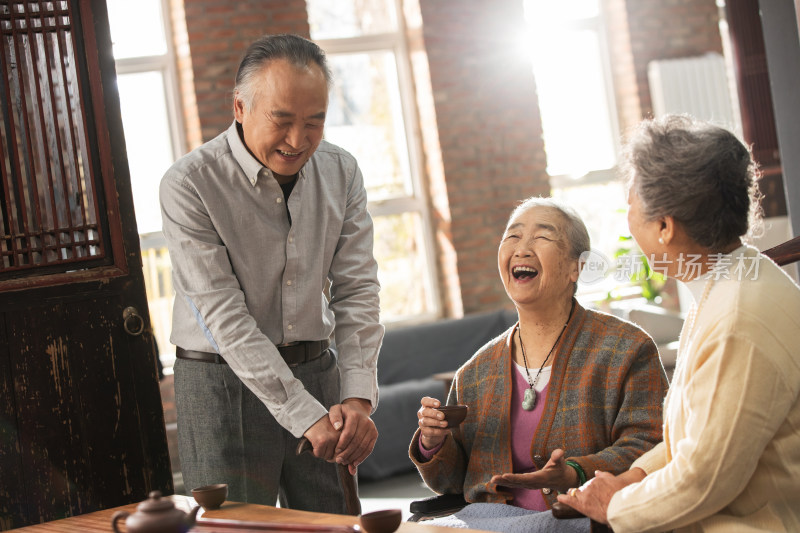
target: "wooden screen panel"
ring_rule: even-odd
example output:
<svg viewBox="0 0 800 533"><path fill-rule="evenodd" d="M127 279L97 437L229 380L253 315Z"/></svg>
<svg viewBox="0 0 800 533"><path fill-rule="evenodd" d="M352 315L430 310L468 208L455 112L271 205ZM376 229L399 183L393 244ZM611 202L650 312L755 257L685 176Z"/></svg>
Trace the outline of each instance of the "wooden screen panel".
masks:
<svg viewBox="0 0 800 533"><path fill-rule="evenodd" d="M13 387L8 396L16 406L18 452L26 479L19 485L15 496L30 524L120 505L145 498L146 471L170 472L170 468L161 455L146 457L143 451L152 448L141 426L163 428L163 420L141 419L146 410L132 410L131 406L141 401L130 377L138 364L114 318L107 316L106 309L113 308L123 311L118 294L37 306L23 313L3 314L7 327ZM128 468L130 464L146 465L140 469ZM154 367L150 372L154 383L156 379Z"/></svg>
<svg viewBox="0 0 800 533"><path fill-rule="evenodd" d="M12 252L0 256L0 419L0 529L20 527L142 500L154 489L169 495L173 489L143 280L105 0L34 1L0 0L0 122L2 161L0 165L0 207L3 211L0 251ZM145 334L134 336L124 331L123 310L129 307L139 310Z"/></svg>
<svg viewBox="0 0 800 533"><path fill-rule="evenodd" d="M10 350L7 336L5 314L0 313L0 400L0 434L0 471L3 477L3 483L8 487L24 487L22 463L20 457L20 444L17 424L16 403L14 391L14 378L9 358ZM10 490L4 491L0 490L0 532L15 527L15 517L25 514L25 498L23 493Z"/></svg>
<svg viewBox="0 0 800 533"><path fill-rule="evenodd" d="M0 199L2 206L0 250L0 274L20 275L20 271L34 270L40 275L42 266L61 265L55 272L97 266L106 255L103 239L97 182L88 148L87 118L80 104L85 84L76 60L70 1L12 1L0 5L0 34L2 38L0 89L4 100L0 111L0 154L3 160Z"/></svg>

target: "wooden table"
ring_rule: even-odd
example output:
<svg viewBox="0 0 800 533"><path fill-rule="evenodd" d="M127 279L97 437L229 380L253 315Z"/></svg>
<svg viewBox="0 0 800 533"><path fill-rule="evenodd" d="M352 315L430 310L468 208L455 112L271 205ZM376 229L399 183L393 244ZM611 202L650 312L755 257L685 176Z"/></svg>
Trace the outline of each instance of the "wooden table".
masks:
<svg viewBox="0 0 800 533"><path fill-rule="evenodd" d="M220 509L212 511L199 510L198 517L198 524L190 531L200 533L208 532L233 533L247 533L240 529L223 528L203 526L202 521L216 519L255 522L265 522L275 524L296 524L352 527L352 531L361 531L358 525L358 517L292 510L260 505L225 502ZM111 519L115 512L122 510L132 513L136 511L137 503L119 507L11 530L21 533L112 533ZM424 525L419 523L403 522L397 531L401 533L453 533L451 528ZM169 496L178 508L187 512L194 506L194 499L184 496ZM120 530L125 531L124 520L119 520ZM458 529L458 531L468 533L475 530Z"/></svg>

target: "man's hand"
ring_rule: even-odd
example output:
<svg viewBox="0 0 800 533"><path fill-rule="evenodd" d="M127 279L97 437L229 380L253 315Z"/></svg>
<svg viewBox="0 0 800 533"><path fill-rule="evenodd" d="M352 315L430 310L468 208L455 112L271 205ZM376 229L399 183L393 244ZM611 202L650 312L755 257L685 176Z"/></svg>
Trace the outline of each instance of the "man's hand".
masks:
<svg viewBox="0 0 800 533"><path fill-rule="evenodd" d="M513 473L507 473L493 476L490 481L500 486L514 488L537 489L550 488L563 492L572 487L577 487L579 483L579 478L576 470L566 464L564 450L557 449L552 452L549 460L542 469L533 472L517 474Z"/></svg>
<svg viewBox="0 0 800 533"><path fill-rule="evenodd" d="M372 407L368 400L357 398L348 398L340 404L332 406L329 412L329 421L335 429L342 429L335 447L335 462L348 465L351 474L355 475L357 466L363 462L373 450L378 434L375 424L370 418Z"/></svg>
<svg viewBox="0 0 800 533"><path fill-rule="evenodd" d="M340 434L333 426L328 416L323 416L308 429L304 434L313 447L313 453L315 457L323 459L329 462L334 462L336 445L339 439Z"/></svg>
<svg viewBox="0 0 800 533"><path fill-rule="evenodd" d="M590 480L579 489L571 490L566 494L557 495L558 501L572 507L597 522L608 524L607 512L610 501L614 494L626 486L644 479L646 474L641 468L633 468L618 476L605 472L597 471L594 478Z"/></svg>

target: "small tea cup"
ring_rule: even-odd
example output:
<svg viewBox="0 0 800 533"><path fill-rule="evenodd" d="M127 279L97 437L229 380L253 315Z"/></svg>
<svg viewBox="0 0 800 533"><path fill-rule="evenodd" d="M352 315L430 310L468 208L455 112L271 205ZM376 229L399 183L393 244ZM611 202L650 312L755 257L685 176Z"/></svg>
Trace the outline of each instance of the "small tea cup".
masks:
<svg viewBox="0 0 800 533"><path fill-rule="evenodd" d="M217 509L220 507L227 497L228 491L228 484L214 484L200 487L191 490L193 496L196 502L206 510L212 510Z"/></svg>
<svg viewBox="0 0 800 533"><path fill-rule="evenodd" d="M362 528L368 533L392 533L397 530L400 525L402 517L402 511L399 509L388 509L371 512L361 515L359 519Z"/></svg>
<svg viewBox="0 0 800 533"><path fill-rule="evenodd" d="M466 417L468 412L468 405L443 405L436 409L444 414L446 423L448 423L446 427L451 428L456 427L461 424Z"/></svg>

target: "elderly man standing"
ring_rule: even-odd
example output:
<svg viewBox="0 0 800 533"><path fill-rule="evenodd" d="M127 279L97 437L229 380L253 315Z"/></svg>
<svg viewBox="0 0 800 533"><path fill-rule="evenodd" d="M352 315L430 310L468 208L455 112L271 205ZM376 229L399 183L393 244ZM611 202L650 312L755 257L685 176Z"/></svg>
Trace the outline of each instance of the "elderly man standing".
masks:
<svg viewBox="0 0 800 533"><path fill-rule="evenodd" d="M372 452L378 433L370 417L377 404L376 360L384 332L379 320L377 266L372 253L373 231L362 175L352 154L322 140L331 78L323 51L311 41L290 34L261 37L247 49L236 76L233 124L226 131L177 161L164 175L160 189L163 229L170 253L176 293L171 340L176 346L175 381L179 451L186 490L209 483L228 483L230 500L274 505L278 497L283 507L344 514L345 504L334 462L349 465L351 473ZM315 457L294 454L298 439L304 436L311 442ZM337 351L328 346L333 334Z"/></svg>

